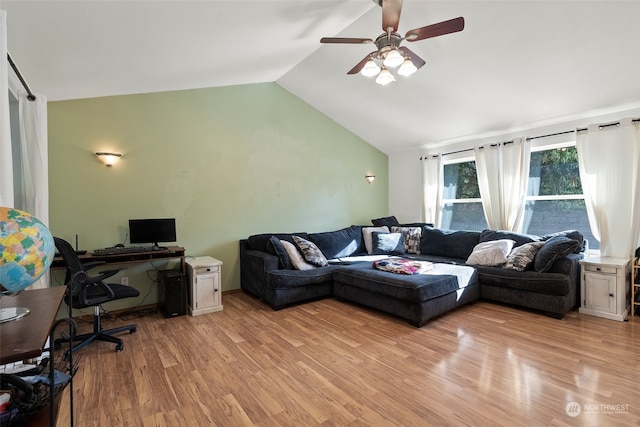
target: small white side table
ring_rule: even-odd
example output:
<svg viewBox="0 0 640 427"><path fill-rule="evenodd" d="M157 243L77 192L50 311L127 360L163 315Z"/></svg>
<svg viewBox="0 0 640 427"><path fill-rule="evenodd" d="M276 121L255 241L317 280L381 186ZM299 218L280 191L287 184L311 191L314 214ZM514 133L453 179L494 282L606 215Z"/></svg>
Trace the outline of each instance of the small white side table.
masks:
<svg viewBox="0 0 640 427"><path fill-rule="evenodd" d="M579 261L582 267L581 288L581 304L578 312L586 314L619 321L624 321L628 314L630 294L630 283L629 285L631 259L627 259L604 257L587 257Z"/></svg>
<svg viewBox="0 0 640 427"><path fill-rule="evenodd" d="M223 263L219 260L208 256L187 258L185 262L187 266L187 272L189 280L189 311L192 316L215 312L223 310L221 286L221 268Z"/></svg>

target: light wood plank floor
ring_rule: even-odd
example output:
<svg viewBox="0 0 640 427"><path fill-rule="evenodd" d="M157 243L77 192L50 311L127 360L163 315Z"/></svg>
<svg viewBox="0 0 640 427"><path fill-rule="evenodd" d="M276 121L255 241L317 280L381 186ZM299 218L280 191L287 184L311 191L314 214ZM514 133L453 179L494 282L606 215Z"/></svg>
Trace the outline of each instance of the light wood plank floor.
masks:
<svg viewBox="0 0 640 427"><path fill-rule="evenodd" d="M387 315L333 299L327 299L276 311L239 291L223 295L224 312L164 319L160 314L134 320L138 326L137 334L124 334L125 350L117 354L112 344L96 343L81 351L81 366L74 380L75 426L425 426L448 425L477 426L627 426L640 424L640 319L623 323L570 312L562 321L533 312L481 301L443 315L419 329ZM68 395L63 400L58 427L69 425ZM115 320L104 325L110 327L126 322Z"/></svg>

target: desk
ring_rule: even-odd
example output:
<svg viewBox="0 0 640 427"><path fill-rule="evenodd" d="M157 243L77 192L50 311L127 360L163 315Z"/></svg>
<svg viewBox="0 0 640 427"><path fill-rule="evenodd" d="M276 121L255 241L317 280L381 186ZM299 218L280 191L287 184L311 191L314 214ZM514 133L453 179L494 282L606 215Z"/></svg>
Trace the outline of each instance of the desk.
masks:
<svg viewBox="0 0 640 427"><path fill-rule="evenodd" d="M40 356L44 349L46 341L63 299L66 288L62 286L49 288L25 291L13 296L4 297L0 299L0 308L23 306L28 308L32 311L26 316L20 319L0 324L0 365Z"/></svg>
<svg viewBox="0 0 640 427"><path fill-rule="evenodd" d="M181 267L181 272L185 273L185 248L176 246L170 246L163 250L132 253L125 253L113 255L92 255L89 252L83 255L79 255L78 257L82 263L100 261L106 264L124 264L148 262L155 260L170 259L180 259ZM51 269L62 269L66 268L65 264L62 257L58 256L54 258Z"/></svg>

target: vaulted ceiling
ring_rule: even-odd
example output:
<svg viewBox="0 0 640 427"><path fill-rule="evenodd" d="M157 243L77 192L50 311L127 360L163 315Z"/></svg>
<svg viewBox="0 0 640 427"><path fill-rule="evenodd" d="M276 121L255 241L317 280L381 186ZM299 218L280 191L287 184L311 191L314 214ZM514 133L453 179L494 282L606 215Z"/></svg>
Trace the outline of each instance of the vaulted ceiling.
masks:
<svg viewBox="0 0 640 427"><path fill-rule="evenodd" d="M173 1L169 0L71 1L1 0L0 8L8 11L8 50L34 91L46 95L50 101L266 82L275 82L385 153L440 146L474 135L486 135L557 122L570 118L618 111L640 106L640 54L640 1L561 1L485 0L453 1L404 0L398 33L404 35L408 30L461 16L466 20L464 31L404 44L426 61L426 65L411 76L382 87L366 76L345 74L375 48L370 44L320 44L321 36L377 38L381 31L381 8L370 0L291 0Z"/></svg>

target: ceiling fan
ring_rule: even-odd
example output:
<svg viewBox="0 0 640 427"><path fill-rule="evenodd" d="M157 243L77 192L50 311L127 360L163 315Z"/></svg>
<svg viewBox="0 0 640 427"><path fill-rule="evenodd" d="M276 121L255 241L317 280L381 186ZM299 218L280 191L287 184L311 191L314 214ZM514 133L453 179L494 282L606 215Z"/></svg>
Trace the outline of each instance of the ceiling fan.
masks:
<svg viewBox="0 0 640 427"><path fill-rule="evenodd" d="M377 75L376 82L384 86L396 79L389 69L396 69L397 74L405 76L411 75L425 64L423 60L408 48L399 45L404 40L411 42L435 37L461 31L464 29L464 18L460 17L434 24L410 30L402 38L397 32L402 6L402 0L372 0L382 8L382 28L384 32L375 39L365 38L322 37L320 43L335 43L362 44L375 43L378 49L369 54L346 74L353 74L360 73L366 76L373 76Z"/></svg>

